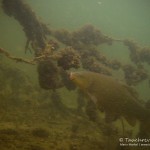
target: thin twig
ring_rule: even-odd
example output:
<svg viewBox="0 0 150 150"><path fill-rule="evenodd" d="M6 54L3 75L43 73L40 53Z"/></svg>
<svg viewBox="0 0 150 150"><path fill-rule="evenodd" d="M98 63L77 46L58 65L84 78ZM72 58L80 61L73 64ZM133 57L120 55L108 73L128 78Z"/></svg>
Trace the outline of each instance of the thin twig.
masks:
<svg viewBox="0 0 150 150"><path fill-rule="evenodd" d="M15 57L13 56L7 51L2 48L0 48L0 53L3 54L8 58L16 61L17 62L23 62L29 64L35 65L37 61L38 62L42 60L43 62L43 60L47 60L47 58L54 60L56 60L61 57L61 54L57 53L52 54L50 55L46 53L44 55L44 53L37 57L35 57L31 60L26 59L19 57Z"/></svg>
<svg viewBox="0 0 150 150"><path fill-rule="evenodd" d="M19 57L15 57L10 54L10 53L5 50L1 48L0 49L0 53L3 54L10 59L15 60L17 62L22 62L34 65L36 64L34 60L29 60Z"/></svg>

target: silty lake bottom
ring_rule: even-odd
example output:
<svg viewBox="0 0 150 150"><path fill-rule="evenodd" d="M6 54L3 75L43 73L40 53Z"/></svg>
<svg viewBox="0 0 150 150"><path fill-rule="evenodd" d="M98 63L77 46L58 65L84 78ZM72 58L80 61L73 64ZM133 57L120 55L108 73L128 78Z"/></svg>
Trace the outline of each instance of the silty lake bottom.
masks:
<svg viewBox="0 0 150 150"><path fill-rule="evenodd" d="M16 0L12 1L8 0L0 0L0 104L0 146L2 150L97 150L126 150L149 149L150 141L149 121L150 79L150 46L149 42L150 36L150 21L149 8L150 4L149 0L92 0L75 0L50 0ZM102 74L109 78L102 81L100 85L101 78L89 74L87 79L82 71L89 71ZM120 87L116 91L114 87ZM79 74L72 74L79 71ZM94 81L90 85L91 79ZM127 103L123 102L127 99Z"/></svg>

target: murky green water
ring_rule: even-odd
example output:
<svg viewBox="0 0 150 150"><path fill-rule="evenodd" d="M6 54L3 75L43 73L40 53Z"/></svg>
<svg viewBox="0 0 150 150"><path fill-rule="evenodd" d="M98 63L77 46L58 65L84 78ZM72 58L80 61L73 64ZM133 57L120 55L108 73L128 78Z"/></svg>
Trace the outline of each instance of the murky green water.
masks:
<svg viewBox="0 0 150 150"><path fill-rule="evenodd" d="M25 0L26 3L30 5L30 6L41 21L47 24L49 28L56 29L60 29L64 28L70 31L74 31L87 24L91 24L102 31L102 33L117 39L133 39L138 42L141 47L150 47L150 41L149 43L150 35L150 8L150 0ZM25 46L27 38L26 37L22 26L12 17L8 17L3 11L0 6L0 47L5 49L9 51L12 55L25 58L32 59L34 54L29 52L25 55ZM130 55L128 48L122 44L117 42L109 46L104 44L99 46L102 53L106 55L108 59L115 59L119 60L122 64L133 64L130 59L129 55ZM15 67L24 72L28 77L31 83L39 87L37 70L36 66L21 63L17 63L13 61L3 57L3 62L7 62L10 66ZM142 100L146 101L150 99L150 86L147 79L139 84L135 86ZM73 107L76 103L76 96L71 90L72 94L63 88L60 92L63 97L63 103L67 104L68 106ZM123 72L118 70L115 77L120 80L124 80ZM143 63L143 64L149 75L150 75L150 65ZM40 102L37 103L40 105ZM0 0L1 4L2 0ZM37 97L39 96L35 94Z"/></svg>
<svg viewBox="0 0 150 150"><path fill-rule="evenodd" d="M150 27L150 17L149 12L150 12L149 8L150 4L149 0L97 0L81 0L83 1L78 0L74 1L75 0L54 0L48 1L50 0L45 0L41 2L41 0L27 0L27 2L33 9L33 10L42 21L46 23L51 27L57 29L65 28L67 29L74 30L86 24L91 24L102 30L102 32L110 36L123 39L130 38L136 40L140 45L145 46L150 46L149 42L150 34L149 25ZM25 46L26 38L22 28L16 20L7 16L3 12L0 8L0 32L1 38L0 36L1 47L8 49L17 56L33 57L31 56L33 55L29 53L25 55L23 51ZM102 45L103 52L107 54L111 58L117 58L125 63L129 63L129 54L127 48L118 44L114 44L116 45L110 46ZM138 90L141 94L145 100L149 99L149 89L147 83L142 83L142 87L138 86ZM23 69L27 71L29 69L25 69L28 65ZM150 70L148 65L147 67L148 71Z"/></svg>

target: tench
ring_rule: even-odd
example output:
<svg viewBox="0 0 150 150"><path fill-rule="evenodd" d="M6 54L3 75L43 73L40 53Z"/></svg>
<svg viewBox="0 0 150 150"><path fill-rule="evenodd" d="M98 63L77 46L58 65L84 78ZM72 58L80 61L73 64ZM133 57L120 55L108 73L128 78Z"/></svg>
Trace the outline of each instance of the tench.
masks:
<svg viewBox="0 0 150 150"><path fill-rule="evenodd" d="M94 102L99 110L105 112L105 117L112 118L117 118L124 117L130 125L134 126L137 119L138 120L144 123L146 120L146 122L150 120L150 110L145 108L143 104L138 100L135 98L137 98L128 88L128 87L123 84L120 83L116 80L111 77L102 74L91 72L86 72L82 71L84 72L71 72L70 75L70 80L72 80L76 86L78 86L90 99L90 100Z"/></svg>

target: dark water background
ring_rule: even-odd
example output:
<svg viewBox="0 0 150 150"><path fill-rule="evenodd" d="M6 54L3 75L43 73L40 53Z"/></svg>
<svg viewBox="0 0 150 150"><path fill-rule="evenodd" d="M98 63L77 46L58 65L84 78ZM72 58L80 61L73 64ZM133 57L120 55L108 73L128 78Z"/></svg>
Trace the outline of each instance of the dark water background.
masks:
<svg viewBox="0 0 150 150"><path fill-rule="evenodd" d="M46 23L51 27L55 29L59 29L64 28L70 30L75 30L82 26L86 24L91 24L98 28L105 34L114 37L122 39L130 38L135 40L142 46L150 46L150 14L150 0L41 0L26 0L26 1L41 20ZM9 50L12 54L16 56L20 56L26 58L32 58L33 54L27 53L25 56L24 50L26 39L24 32L22 30L22 26L13 18L11 18L4 14L0 7L0 46L4 48ZM119 60L125 64L130 63L129 54L128 48L121 44L117 43L112 46L103 45L99 48L110 58L115 58ZM29 75L29 76L35 84L38 84L37 80L37 76L36 67L24 64L15 63L10 61L12 65L14 65L18 67ZM148 100L150 98L149 91L150 91L147 80L136 87L141 96L144 100ZM145 64L145 65L150 73L150 67ZM9 61L8 59L5 61Z"/></svg>

